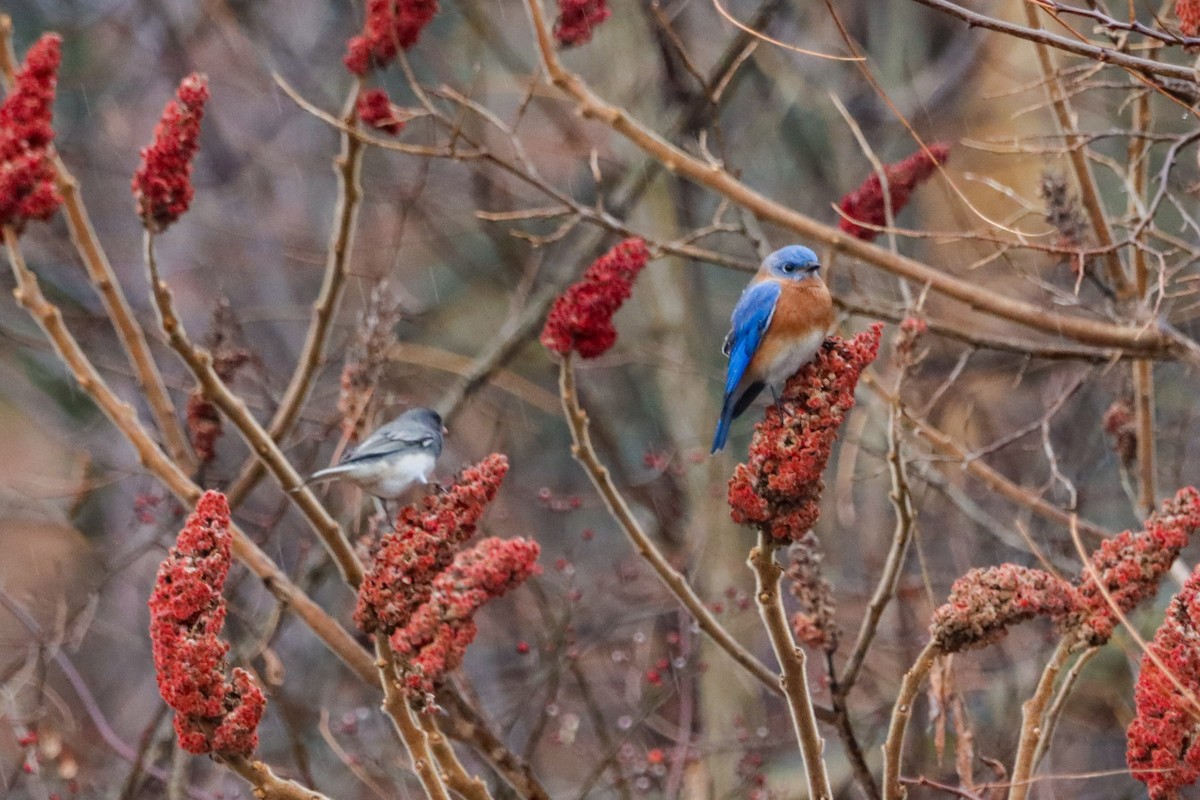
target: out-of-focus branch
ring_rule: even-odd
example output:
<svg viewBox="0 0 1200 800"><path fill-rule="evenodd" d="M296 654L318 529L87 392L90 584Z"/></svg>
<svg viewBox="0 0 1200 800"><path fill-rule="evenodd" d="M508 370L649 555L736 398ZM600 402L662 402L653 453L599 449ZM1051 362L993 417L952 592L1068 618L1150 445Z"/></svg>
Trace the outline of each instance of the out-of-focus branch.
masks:
<svg viewBox="0 0 1200 800"><path fill-rule="evenodd" d="M961 463L966 471L983 482L998 494L1015 503L1029 509L1040 516L1067 527L1077 524L1080 531L1099 538L1110 535L1103 528L1079 519L1010 480L978 458L973 458L970 453L951 437L926 421L905 410L904 418L936 451ZM860 381L887 402L896 404L898 397L880 386L871 374L865 372Z"/></svg>
<svg viewBox="0 0 1200 800"><path fill-rule="evenodd" d="M450 715L441 721L452 738L469 745L489 762L518 795L529 800L550 800L550 795L534 776L528 762L521 759L498 739L488 724L458 691L446 691L438 695L438 702Z"/></svg>
<svg viewBox="0 0 1200 800"><path fill-rule="evenodd" d="M1129 296L1131 289L1124 267L1114 246L1114 237L1098 191L1083 138L1079 136L1069 99L1061 84L1053 56L1045 42L1035 42L1034 46L1045 85L1060 133L1066 140L1068 157L1080 192L1080 197L1103 253L1110 281L1118 297L1125 298ZM1027 22L1032 30L1042 30L1036 6L1031 2L1022 2Z"/></svg>
<svg viewBox="0 0 1200 800"><path fill-rule="evenodd" d="M902 412L899 406L893 406L889 413L888 442L888 464L892 485L889 497L896 511L896 520L892 541L881 576L863 617L851 656L836 683L836 691L843 696L853 687L877 630L880 619L896 590L915 524L916 512L912 503L903 456L900 447L900 419Z"/></svg>
<svg viewBox="0 0 1200 800"><path fill-rule="evenodd" d="M1082 670L1090 660L1100 652L1100 647L1093 646L1084 651L1071 667L1057 691L1049 709L1044 714L1041 734L1034 753L1032 769L1036 770L1038 765L1052 741L1059 720L1061 716L1067 700Z"/></svg>
<svg viewBox="0 0 1200 800"><path fill-rule="evenodd" d="M782 671L780 682L791 714L794 728L804 761L809 797L815 800L832 800L833 796L824 760L824 743L818 731L805 668L805 654L793 640L779 592L779 581L783 571L774 557L778 544L768 540L768 534L759 532L757 545L750 551L749 564L755 573L757 606Z"/></svg>
<svg viewBox="0 0 1200 800"><path fill-rule="evenodd" d="M191 341L175 313L172 292L158 274L153 245L153 234L147 231L145 237L145 259L161 327L169 342L199 382L206 396L232 421L251 450L265 463L287 494L300 509L334 559L345 581L352 587L357 587L362 578L362 565L340 526L304 484L303 479L240 398L233 393L213 368L211 353Z"/></svg>
<svg viewBox="0 0 1200 800"><path fill-rule="evenodd" d="M1156 506L1155 484L1156 456L1153 365L1150 361L1140 360L1134 363L1133 374L1135 427L1137 431L1138 500L1142 517L1151 514ZM1146 157L1148 144L1144 138L1135 135L1129 141L1129 168L1132 174L1132 190L1128 205L1132 215L1145 197L1148 168ZM1133 254L1135 301L1149 307L1149 268L1145 248L1134 245ZM1144 132L1149 128L1151 113L1149 93L1143 93L1134 101L1134 132Z"/></svg>
<svg viewBox="0 0 1200 800"><path fill-rule="evenodd" d="M906 727L912 715L914 702L921 685L941 652L932 641L925 646L912 666L905 674L894 705L887 736L884 745L883 796L885 800L901 800L907 796L900 779L900 770Z"/></svg>
<svg viewBox="0 0 1200 800"><path fill-rule="evenodd" d="M594 93L582 79L561 66L539 0L526 0L541 56L551 82L574 100L583 116L603 122L673 171L711 190L750 211L761 220L774 223L803 236L960 301L981 312L1031 328L1093 346L1127 349L1138 353L1167 352L1193 363L1200 363L1200 348L1176 335L1151 326L1126 326L1048 312L1044 306L1006 297L974 281L965 281L847 234L769 199L719 167L693 156L659 136L630 115L626 109L609 104Z"/></svg>
<svg viewBox="0 0 1200 800"><path fill-rule="evenodd" d="M1130 55L1114 49L1071 38L1040 29L1029 28L970 10L947 0L915 0L921 4L949 14L966 22L971 26L994 30L1014 37L1040 43L1087 58L1101 64L1111 64L1140 74L1165 76L1195 84L1195 76L1190 66L1183 66Z"/></svg>
<svg viewBox="0 0 1200 800"><path fill-rule="evenodd" d="M327 796L293 781L278 777L264 762L239 756L222 756L217 759L253 786L253 796L259 800L330 800Z"/></svg>
<svg viewBox="0 0 1200 800"><path fill-rule="evenodd" d="M324 278L319 294L312 307L312 315L305 342L295 370L266 431L277 445L293 428L324 358L325 348L346 283L347 267L353 243L361 197L360 173L365 146L361 139L352 134L357 129L356 106L361 81L356 81L344 108L342 117L341 150L333 162L338 181L338 193L333 216L334 222L327 254ZM254 458L243 469L228 491L227 496L231 508L237 508L265 473L262 459Z"/></svg>
<svg viewBox="0 0 1200 800"><path fill-rule="evenodd" d="M591 442L587 414L579 404L572 358L569 354L562 359L560 370L560 391L564 414L573 439L572 455L580 463L605 503L610 513L634 546L639 555L648 562L664 585L692 615L702 631L761 683L776 693L782 693L778 676L750 653L715 619L681 573L673 567L644 531L613 482L610 473L600 461ZM816 713L827 722L833 718L828 709L818 708Z"/></svg>
<svg viewBox="0 0 1200 800"><path fill-rule="evenodd" d="M427 735L416 722L406 696L400 685L394 655L384 634L378 634L375 645L379 678L384 694L383 711L390 719L408 751L413 769L418 776L429 800L450 800L449 794L441 775L436 767L438 763L432 753Z"/></svg>
<svg viewBox="0 0 1200 800"><path fill-rule="evenodd" d="M1032 785L1031 780L1037 750L1045 729L1045 714L1047 705L1050 701L1057 678L1078 643L1075 637L1068 635L1061 639L1043 671L1034 693L1022 706L1022 721L1018 749L1010 779L1009 800L1025 800Z"/></svg>
<svg viewBox="0 0 1200 800"><path fill-rule="evenodd" d="M98 239L80 195L79 183L56 153L52 152L51 159L56 175L56 185L62 197L70 238L80 256L92 284L99 295L131 365L168 452L174 460L190 470L196 465L191 449L150 349L144 332L137 321L109 260ZM12 88L17 63L12 50L12 23L9 15L0 15L0 81L7 90Z"/></svg>

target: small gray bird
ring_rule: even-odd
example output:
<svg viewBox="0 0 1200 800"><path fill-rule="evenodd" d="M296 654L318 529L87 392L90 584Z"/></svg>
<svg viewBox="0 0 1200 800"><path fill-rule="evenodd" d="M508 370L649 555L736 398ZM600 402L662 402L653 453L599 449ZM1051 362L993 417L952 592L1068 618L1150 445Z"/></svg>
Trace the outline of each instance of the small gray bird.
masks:
<svg viewBox="0 0 1200 800"><path fill-rule="evenodd" d="M395 499L415 483L426 484L443 447L443 427L440 415L429 408L414 408L405 412L392 421L377 429L352 450L344 454L338 464L314 473L305 483L321 482L332 479L347 479L378 499Z"/></svg>

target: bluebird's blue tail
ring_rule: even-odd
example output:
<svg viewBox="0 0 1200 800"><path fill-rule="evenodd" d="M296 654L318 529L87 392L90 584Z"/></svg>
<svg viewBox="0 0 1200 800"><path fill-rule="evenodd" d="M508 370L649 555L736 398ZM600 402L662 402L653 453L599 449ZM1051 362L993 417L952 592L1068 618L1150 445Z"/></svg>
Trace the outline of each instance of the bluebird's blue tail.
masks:
<svg viewBox="0 0 1200 800"><path fill-rule="evenodd" d="M732 393L725 397L721 413L715 433L712 446L711 453L714 454L720 451L725 447L727 440L731 423L734 415L734 405Z"/></svg>

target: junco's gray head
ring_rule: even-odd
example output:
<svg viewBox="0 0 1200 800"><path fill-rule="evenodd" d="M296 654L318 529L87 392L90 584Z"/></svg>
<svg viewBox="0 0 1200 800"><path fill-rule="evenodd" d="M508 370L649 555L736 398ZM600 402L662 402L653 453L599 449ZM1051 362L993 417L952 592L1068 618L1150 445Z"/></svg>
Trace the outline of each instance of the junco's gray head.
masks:
<svg viewBox="0 0 1200 800"><path fill-rule="evenodd" d="M339 478L349 480L371 495L386 499L394 499L415 483L425 484L442 450L443 442L443 427L440 415L431 409L421 407L408 410L370 434L356 447L345 454L337 465L314 473L308 482Z"/></svg>

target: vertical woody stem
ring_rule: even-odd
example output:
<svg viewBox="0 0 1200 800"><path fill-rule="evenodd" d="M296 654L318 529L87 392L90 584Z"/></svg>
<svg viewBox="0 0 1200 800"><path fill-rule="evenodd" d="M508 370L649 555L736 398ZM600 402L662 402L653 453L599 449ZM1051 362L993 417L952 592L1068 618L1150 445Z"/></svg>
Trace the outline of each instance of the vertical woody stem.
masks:
<svg viewBox="0 0 1200 800"><path fill-rule="evenodd" d="M1069 636L1060 640L1050 660L1045 667L1033 696L1022 705L1022 723L1018 750L1010 780L1009 800L1025 800L1032 784L1031 779L1036 753L1044 732L1045 713L1058 676L1071 654L1075 639Z"/></svg>
<svg viewBox="0 0 1200 800"><path fill-rule="evenodd" d="M375 644L380 681L384 692L383 710L392 721L409 754L413 769L420 780L429 800L451 800L443 776L436 767L437 763L432 754L428 737L415 720L406 696L400 686L394 655L385 635L378 631Z"/></svg>
<svg viewBox="0 0 1200 800"><path fill-rule="evenodd" d="M929 672L935 660L942 653L931 640L921 652L913 665L904 676L893 710L884 747L883 796L885 800L901 800L906 797L906 791L900 780L900 770L906 727L912 715L914 701L922 683Z"/></svg>
<svg viewBox="0 0 1200 800"><path fill-rule="evenodd" d="M1156 508L1155 483L1155 464L1154 385L1151 361L1139 360L1133 363L1134 409L1137 433L1138 503L1141 514L1147 517ZM1131 213L1144 198L1147 179L1146 151L1148 146L1147 140L1139 136L1132 136L1129 145L1129 158L1133 190L1130 200ZM1149 273L1146 251L1136 242L1132 250L1133 258L1136 303L1148 305ZM1134 104L1134 132L1146 131L1150 122L1150 92L1142 92Z"/></svg>
<svg viewBox="0 0 1200 800"><path fill-rule="evenodd" d="M779 582L783 570L774 557L779 545L769 540L767 534L760 532L757 545L750 552L749 563L756 576L756 599L759 612L782 670L780 682L787 700L797 738L804 761L808 783L808 796L814 800L832 800L833 796L824 760L824 742L818 731L805 668L804 651L796 646L783 608L779 590Z"/></svg>

